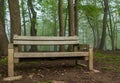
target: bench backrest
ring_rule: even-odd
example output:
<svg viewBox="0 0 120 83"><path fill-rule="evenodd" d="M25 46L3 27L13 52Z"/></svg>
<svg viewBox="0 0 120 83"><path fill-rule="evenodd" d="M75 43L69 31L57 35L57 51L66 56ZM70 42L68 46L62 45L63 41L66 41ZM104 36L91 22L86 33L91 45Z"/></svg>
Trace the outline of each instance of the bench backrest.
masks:
<svg viewBox="0 0 120 83"><path fill-rule="evenodd" d="M69 44L67 45L72 44L79 44L79 38L77 36L63 37L64 36L61 37L47 36L48 37L44 36L46 37L40 36L22 36L14 35L13 44L18 45L64 45Z"/></svg>

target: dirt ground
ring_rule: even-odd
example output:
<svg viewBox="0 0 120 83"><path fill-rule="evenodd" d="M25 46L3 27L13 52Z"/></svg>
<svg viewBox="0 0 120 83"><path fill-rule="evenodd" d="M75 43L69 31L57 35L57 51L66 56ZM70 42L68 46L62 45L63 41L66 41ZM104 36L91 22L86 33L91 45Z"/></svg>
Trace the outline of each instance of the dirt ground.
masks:
<svg viewBox="0 0 120 83"><path fill-rule="evenodd" d="M52 80L60 81L64 81L66 83L120 83L120 71L119 73L116 69L120 68L120 64L114 64L111 62L110 64L111 58L109 60L107 57L107 59L99 57L95 57L94 60L94 69L96 69L100 71L101 72L97 73L89 72L86 67L78 66L75 65L75 60L55 60L57 59L47 61L45 60L39 61L39 63L37 62L26 63L22 63L15 65L15 75L22 75L23 77L22 79L17 81L7 82L3 81L3 78L6 77L7 77L7 66L3 65L0 65L0 83L51 83ZM104 55L107 56L113 56L111 55ZM114 58L113 61L118 59ZM120 55L120 54L118 54L114 56ZM105 62L109 62L109 64L107 63Z"/></svg>

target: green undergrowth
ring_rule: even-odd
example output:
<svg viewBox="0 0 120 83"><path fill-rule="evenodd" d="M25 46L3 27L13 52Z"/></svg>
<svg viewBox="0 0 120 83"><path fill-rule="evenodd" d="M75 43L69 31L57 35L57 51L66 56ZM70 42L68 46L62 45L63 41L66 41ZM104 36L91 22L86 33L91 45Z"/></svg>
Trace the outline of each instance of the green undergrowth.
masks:
<svg viewBox="0 0 120 83"><path fill-rule="evenodd" d="M110 54L112 55L108 54L110 55L107 54L97 53L95 53L94 58L97 59L98 62L104 62L108 64L120 64L120 55L116 55Z"/></svg>
<svg viewBox="0 0 120 83"><path fill-rule="evenodd" d="M96 52L94 55L94 61L98 63L96 64L101 64L102 65L102 69L108 71L114 71L118 73L120 76L120 54L116 55L116 53L114 56L114 53L109 54L105 53Z"/></svg>
<svg viewBox="0 0 120 83"><path fill-rule="evenodd" d="M51 81L43 82L45 81L41 81L39 82L32 82L35 83L53 83Z"/></svg>
<svg viewBox="0 0 120 83"><path fill-rule="evenodd" d="M4 57L0 58L0 65L7 65L8 60L7 57Z"/></svg>

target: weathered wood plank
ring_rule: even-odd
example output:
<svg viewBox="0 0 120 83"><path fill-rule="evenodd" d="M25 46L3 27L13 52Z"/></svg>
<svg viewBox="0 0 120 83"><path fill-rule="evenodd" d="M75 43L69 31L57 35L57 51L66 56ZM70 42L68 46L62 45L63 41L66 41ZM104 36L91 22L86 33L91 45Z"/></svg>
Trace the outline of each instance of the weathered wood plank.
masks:
<svg viewBox="0 0 120 83"><path fill-rule="evenodd" d="M80 39L76 36L70 36L66 37L60 36L57 37L53 36L20 36L14 35L14 40L35 40L33 41L37 40L35 41L40 40L47 40L51 41L58 40L59 41L66 40L70 41L71 40L78 40Z"/></svg>
<svg viewBox="0 0 120 83"><path fill-rule="evenodd" d="M2 79L5 81L9 81L7 82L18 80L22 79L22 76L14 76L13 77L9 77Z"/></svg>
<svg viewBox="0 0 120 83"><path fill-rule="evenodd" d="M73 44L78 44L80 42L78 41L24 41L20 40L22 41L14 41L14 44L17 45L17 44L20 45L60 45Z"/></svg>
<svg viewBox="0 0 120 83"><path fill-rule="evenodd" d="M31 52L23 52L25 53L20 52L18 53L14 53L14 57L17 58L35 58L39 57L43 58L54 57L75 57L88 56L89 54L89 52L37 52L39 53Z"/></svg>
<svg viewBox="0 0 120 83"><path fill-rule="evenodd" d="M14 76L14 64L13 57L14 51L12 47L13 47L13 44L9 44L8 47L9 47L8 52L8 76L10 76L10 77Z"/></svg>

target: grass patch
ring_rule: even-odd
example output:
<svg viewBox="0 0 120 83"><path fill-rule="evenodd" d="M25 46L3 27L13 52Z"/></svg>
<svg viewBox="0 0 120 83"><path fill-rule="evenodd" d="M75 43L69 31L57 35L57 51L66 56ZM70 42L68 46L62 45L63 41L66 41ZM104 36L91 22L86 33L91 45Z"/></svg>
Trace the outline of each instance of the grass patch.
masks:
<svg viewBox="0 0 120 83"><path fill-rule="evenodd" d="M109 71L113 71L113 70L120 74L120 55L114 55L113 53L111 54L107 54L103 53L105 54L101 53L98 52L94 54L95 63L96 61L98 64L102 64L103 66L103 64L105 65L101 68L104 70Z"/></svg>
<svg viewBox="0 0 120 83"><path fill-rule="evenodd" d="M98 62L104 62L110 64L108 63L112 64L117 63L115 64L120 64L120 56L118 55L119 56L114 55L111 55L99 53L95 53L94 58L98 60Z"/></svg>
<svg viewBox="0 0 120 83"><path fill-rule="evenodd" d="M102 69L107 71L111 71L113 69L110 67L102 67Z"/></svg>

